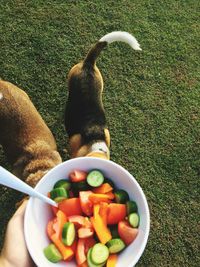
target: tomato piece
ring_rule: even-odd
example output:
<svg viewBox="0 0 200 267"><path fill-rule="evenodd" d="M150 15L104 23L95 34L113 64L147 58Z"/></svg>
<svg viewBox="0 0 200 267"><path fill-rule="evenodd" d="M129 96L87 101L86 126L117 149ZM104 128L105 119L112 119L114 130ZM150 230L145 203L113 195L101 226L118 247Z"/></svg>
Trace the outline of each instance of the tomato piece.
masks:
<svg viewBox="0 0 200 267"><path fill-rule="evenodd" d="M85 240L83 239L79 239L77 245L76 256L75 254L77 264L79 265L83 264L86 260L85 247Z"/></svg>
<svg viewBox="0 0 200 267"><path fill-rule="evenodd" d="M88 237L90 238L85 238L85 250L86 256L88 251L88 250L96 244L96 242L94 238L92 237Z"/></svg>
<svg viewBox="0 0 200 267"><path fill-rule="evenodd" d="M78 237L81 238L85 238L93 236L94 232L95 231L91 228L89 228L81 227L78 231Z"/></svg>
<svg viewBox="0 0 200 267"><path fill-rule="evenodd" d="M59 209L57 207L53 206L51 206L51 210L52 209L54 215L56 215Z"/></svg>
<svg viewBox="0 0 200 267"><path fill-rule="evenodd" d="M107 220L107 224L116 224L125 219L126 215L126 206L127 205L123 204L112 203L108 205Z"/></svg>
<svg viewBox="0 0 200 267"><path fill-rule="evenodd" d="M88 215L86 216L91 216L93 211L93 205L91 201L89 200L89 196L94 193L91 191L80 191L79 194L81 207L84 214Z"/></svg>
<svg viewBox="0 0 200 267"><path fill-rule="evenodd" d="M82 215L82 211L79 198L68 198L70 199L66 199L59 203L58 204L59 209L64 212L66 216L78 215Z"/></svg>
<svg viewBox="0 0 200 267"><path fill-rule="evenodd" d="M132 228L127 221L120 221L118 225L118 231L120 238L124 241L126 245L128 245L134 241L137 236L139 231L138 228Z"/></svg>
<svg viewBox="0 0 200 267"><path fill-rule="evenodd" d="M77 230L78 229L82 228L86 229L86 228L88 229L89 227L92 231L93 229L92 225L88 217L81 216L77 215L78 216L74 215L73 216L69 216L68 219L68 221L74 223L74 224Z"/></svg>
<svg viewBox="0 0 200 267"><path fill-rule="evenodd" d="M85 217L85 221L84 226L86 228L93 228L92 224L88 217Z"/></svg>
<svg viewBox="0 0 200 267"><path fill-rule="evenodd" d="M85 220L86 220L84 216L77 215L73 215L68 217L68 221L74 223L74 224L77 229L84 226L85 224Z"/></svg>
<svg viewBox="0 0 200 267"><path fill-rule="evenodd" d="M58 210L58 208L53 206L50 206L52 210L54 215L56 215L56 214ZM50 198L50 192L47 193L48 198Z"/></svg>
<svg viewBox="0 0 200 267"><path fill-rule="evenodd" d="M69 174L69 179L73 182L78 182L86 180L87 176L87 173L83 171L75 170Z"/></svg>
<svg viewBox="0 0 200 267"><path fill-rule="evenodd" d="M76 238L71 246L70 246L74 253L75 254L77 246L77 241Z"/></svg>
<svg viewBox="0 0 200 267"><path fill-rule="evenodd" d="M88 238L81 238L78 240L76 252L76 259L77 265L79 265L83 264L86 260L86 256L89 249L96 243L94 239L95 238L90 237Z"/></svg>

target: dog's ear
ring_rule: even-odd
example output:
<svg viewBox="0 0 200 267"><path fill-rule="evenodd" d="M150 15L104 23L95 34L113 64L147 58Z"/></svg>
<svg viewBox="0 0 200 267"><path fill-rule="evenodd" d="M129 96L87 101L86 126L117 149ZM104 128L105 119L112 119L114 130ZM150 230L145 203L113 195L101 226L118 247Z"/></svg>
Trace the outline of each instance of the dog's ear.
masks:
<svg viewBox="0 0 200 267"><path fill-rule="evenodd" d="M108 129L106 129L108 128L104 129L105 136L105 140L108 147L109 149L110 145L110 133Z"/></svg>

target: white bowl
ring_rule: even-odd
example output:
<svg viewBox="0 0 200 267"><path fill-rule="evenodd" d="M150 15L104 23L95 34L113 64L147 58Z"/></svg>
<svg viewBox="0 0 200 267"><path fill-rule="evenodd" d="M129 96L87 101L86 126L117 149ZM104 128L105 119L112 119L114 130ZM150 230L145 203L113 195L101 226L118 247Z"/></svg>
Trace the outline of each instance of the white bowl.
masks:
<svg viewBox="0 0 200 267"><path fill-rule="evenodd" d="M75 169L79 169L84 171L88 171L92 169L101 169L107 178L111 178L118 188L126 190L131 198L129 199L136 201L140 218L139 233L137 237L118 257L117 267L132 267L137 263L145 248L148 238L150 226L150 219L149 210L146 198L140 186L133 176L127 171L124 168L113 162L97 158L84 157L82 158L78 158L66 161L57 166L47 173L40 181L35 188L36 190L45 195L52 189L55 182L63 178L67 178L69 173ZM55 264L50 262L44 257L43 250L50 242L46 233L46 226L48 221L53 217L52 212L49 206L40 200L31 197L28 203L25 214L24 223L25 239L30 254L35 263L39 267L66 267L65 261ZM68 262L67 267L74 267L76 266L75 262Z"/></svg>

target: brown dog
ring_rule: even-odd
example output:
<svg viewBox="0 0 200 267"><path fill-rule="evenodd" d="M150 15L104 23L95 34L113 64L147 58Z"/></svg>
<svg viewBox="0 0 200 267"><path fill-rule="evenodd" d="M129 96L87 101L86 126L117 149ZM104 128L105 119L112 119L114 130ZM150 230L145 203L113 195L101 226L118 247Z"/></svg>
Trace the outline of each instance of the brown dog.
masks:
<svg viewBox="0 0 200 267"><path fill-rule="evenodd" d="M137 41L133 36L126 32L112 32L101 38L91 49L84 60L73 67L70 71L68 77L69 96L65 112L65 125L68 135L69 135L70 147L72 157L89 156L101 157L107 159L110 157L109 149L110 145L110 135L106 123L105 113L102 101L103 84L103 80L100 72L96 65L96 60L102 50L110 43L116 41L122 41L128 43L134 50L141 50L141 49Z"/></svg>
<svg viewBox="0 0 200 267"><path fill-rule="evenodd" d="M39 114L26 93L14 85L8 82L0 80L0 142L9 161L12 165L14 174L28 183L30 185L34 187L46 172L61 162L61 158L57 150L55 140L51 132Z"/></svg>

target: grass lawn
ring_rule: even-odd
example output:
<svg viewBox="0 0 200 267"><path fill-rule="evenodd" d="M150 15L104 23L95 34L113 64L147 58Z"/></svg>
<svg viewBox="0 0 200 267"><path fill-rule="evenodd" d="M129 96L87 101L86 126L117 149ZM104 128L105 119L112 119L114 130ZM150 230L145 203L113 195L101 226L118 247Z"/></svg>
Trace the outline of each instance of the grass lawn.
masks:
<svg viewBox="0 0 200 267"><path fill-rule="evenodd" d="M66 135L63 124L64 108L67 96L66 74L73 65L85 56L92 44L105 34L114 30L123 30L134 34L144 51L138 52L134 51L125 44L119 43L111 44L101 55L98 61L98 65L102 72L105 84L104 102L112 140L111 159L128 169L140 183L147 197L151 214L151 231L147 247L137 266L157 267L162 266L200 266L198 234L199 204L199 191L198 184L200 173L200 123L199 54L199 36L198 11L200 7L197 0L158 0L112 0L52 1L36 0L32 1L14 0L1 0L0 17L0 77L13 83L24 89L29 95L55 136L64 161L69 159ZM15 191L0 187L0 246L2 246L5 227L15 208L15 203L23 196ZM1 149L0 164L10 169Z"/></svg>

